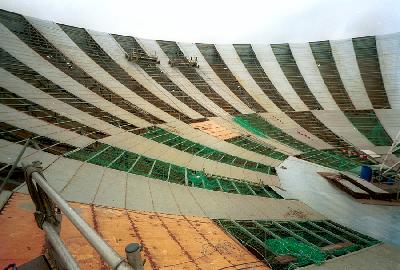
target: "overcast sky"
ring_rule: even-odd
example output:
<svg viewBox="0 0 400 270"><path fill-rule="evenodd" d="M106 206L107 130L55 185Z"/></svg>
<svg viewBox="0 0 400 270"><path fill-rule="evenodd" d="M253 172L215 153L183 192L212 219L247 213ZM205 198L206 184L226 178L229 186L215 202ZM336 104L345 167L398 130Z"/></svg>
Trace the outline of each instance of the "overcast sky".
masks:
<svg viewBox="0 0 400 270"><path fill-rule="evenodd" d="M0 8L30 16L105 32L129 35L145 38L193 42L226 43L260 43L301 42L332 39L338 39L361 36L400 32L400 0L256 0L200 0L196 1L188 0L112 0L0 0Z"/></svg>

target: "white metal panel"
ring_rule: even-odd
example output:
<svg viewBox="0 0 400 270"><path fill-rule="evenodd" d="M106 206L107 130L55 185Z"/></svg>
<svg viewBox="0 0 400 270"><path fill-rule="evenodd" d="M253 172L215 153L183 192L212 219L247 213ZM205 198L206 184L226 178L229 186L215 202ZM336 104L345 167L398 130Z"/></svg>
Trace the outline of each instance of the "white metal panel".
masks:
<svg viewBox="0 0 400 270"><path fill-rule="evenodd" d="M156 41L152 40L142 39L136 39L137 41L147 53L152 55L156 54L160 62L159 66L160 70L166 74L170 79L175 84L183 91L191 97L205 108L216 115L225 117L229 117L230 115L208 98L187 79L177 68L173 68L168 64L169 58L163 51Z"/></svg>
<svg viewBox="0 0 400 270"><path fill-rule="evenodd" d="M179 100L169 92L160 85L138 65L130 62L126 59L124 50L120 46L117 42L110 34L88 30L88 32L101 48L123 69L133 78L150 92L163 101L172 107L191 118L202 118L202 115L195 111Z"/></svg>
<svg viewBox="0 0 400 270"><path fill-rule="evenodd" d="M358 65L352 41L351 39L346 39L342 40L331 40L330 43L332 49L332 53L341 79L344 86L350 98L356 109L373 109L372 105L370 101L363 82Z"/></svg>
<svg viewBox="0 0 400 270"><path fill-rule="evenodd" d="M274 54L270 45L262 44L252 44L253 51L254 51L260 64L263 68L268 77L271 81L277 90L281 95L289 104L295 111L304 111L309 110L307 106L300 98L287 79L282 70Z"/></svg>
<svg viewBox="0 0 400 270"><path fill-rule="evenodd" d="M100 97L67 75L44 59L5 27L3 24L0 24L0 36L3 36L0 40L0 46L6 51L14 57L43 76L79 98L115 116L128 122L132 120L131 114L108 101Z"/></svg>
<svg viewBox="0 0 400 270"><path fill-rule="evenodd" d="M241 113L244 114L254 113L254 111L252 110L237 97L224 83L213 70L203 56L195 44L191 43L177 43L181 50L187 58L193 57L197 57L197 62L199 66L198 70L198 74L226 101Z"/></svg>
<svg viewBox="0 0 400 270"><path fill-rule="evenodd" d="M379 120L386 131L392 139L393 140L395 139L400 130L400 109L376 109L374 110Z"/></svg>
<svg viewBox="0 0 400 270"><path fill-rule="evenodd" d="M233 45L215 45L215 46L223 60L232 73L248 93L267 111L281 111L268 97L261 89L254 80L247 70L244 65L241 61Z"/></svg>
<svg viewBox="0 0 400 270"><path fill-rule="evenodd" d="M295 44L289 44L294 58L299 69L308 87L317 100L325 110L340 110L333 98L324 82L314 58L310 47L309 43L297 43Z"/></svg>
<svg viewBox="0 0 400 270"><path fill-rule="evenodd" d="M78 47L60 27L55 23L30 17L26 17L27 20L50 42L76 65L83 69L86 73L105 86L111 91L145 111L161 119L165 113L130 90L128 89L117 80L104 70ZM137 126L142 127L150 126L152 124L132 114L131 122ZM166 116L169 120L169 116Z"/></svg>
<svg viewBox="0 0 400 270"><path fill-rule="evenodd" d="M24 113L2 104L0 104L0 111L1 121L2 121L11 125L34 133L43 136L53 139L57 141L69 144L78 147L83 147L90 144L94 142L95 140L77 133L52 124L32 116Z"/></svg>
<svg viewBox="0 0 400 270"><path fill-rule="evenodd" d="M376 43L380 66L380 68L386 92L391 108L396 109L400 109L400 33L396 33L394 34L382 35L376 36Z"/></svg>
<svg viewBox="0 0 400 270"><path fill-rule="evenodd" d="M116 170L106 169L103 175L101 182L95 195L93 203L101 205L109 206L113 207L126 208L125 201L126 188L127 174L128 173Z"/></svg>
<svg viewBox="0 0 400 270"><path fill-rule="evenodd" d="M88 163L84 163L76 172L72 178L63 189L60 194L62 195L64 199L72 201L77 201L89 204L93 203L95 197L106 168L92 164Z"/></svg>
<svg viewBox="0 0 400 270"><path fill-rule="evenodd" d="M63 116L98 130L104 131L109 134L117 134L125 131L86 113L75 108L57 99L27 83L5 70L0 68L0 86L8 90L45 108L58 113Z"/></svg>

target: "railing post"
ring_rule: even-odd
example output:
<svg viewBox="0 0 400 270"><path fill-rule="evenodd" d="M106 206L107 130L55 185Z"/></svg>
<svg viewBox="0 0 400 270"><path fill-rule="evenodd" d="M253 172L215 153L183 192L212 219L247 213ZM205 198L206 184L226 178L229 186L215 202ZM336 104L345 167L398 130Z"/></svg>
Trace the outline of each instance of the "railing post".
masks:
<svg viewBox="0 0 400 270"><path fill-rule="evenodd" d="M144 268L144 261L142 260L140 252L142 248L142 246L136 243L130 243L132 244L128 244L125 248L125 251L127 259L128 262L130 266L132 266L134 270L143 270Z"/></svg>
<svg viewBox="0 0 400 270"><path fill-rule="evenodd" d="M62 242L55 228L51 226L47 226L48 216L49 212L51 214L49 207L53 208L53 204L58 207L87 240L92 247L94 247L99 254L112 269L125 270L132 270L133 268L106 242L98 235L96 231L87 224L69 205L48 183L41 172L41 168L37 166L38 162L34 162L33 165L29 165L23 164L26 179L32 199L37 202L35 203L36 207L40 206L42 208L38 215L34 215L37 219L39 227L43 228L44 226L54 232L50 233L55 237L58 242L57 246L64 246L58 251L54 246L54 249L59 255L68 250ZM50 215L50 220L55 222L56 225L58 223ZM80 269L78 268L67 268L70 269ZM54 214L57 218L57 213ZM43 215L44 212L47 215Z"/></svg>

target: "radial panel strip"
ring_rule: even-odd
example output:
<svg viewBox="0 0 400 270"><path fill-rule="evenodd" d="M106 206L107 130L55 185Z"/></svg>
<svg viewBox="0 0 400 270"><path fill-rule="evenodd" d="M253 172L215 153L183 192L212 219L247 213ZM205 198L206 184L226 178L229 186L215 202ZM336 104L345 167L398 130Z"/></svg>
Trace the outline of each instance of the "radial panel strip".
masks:
<svg viewBox="0 0 400 270"><path fill-rule="evenodd" d="M251 108L257 112L263 112L265 111L260 104L257 103L244 89L242 85L238 81L229 69L221 57L219 53L213 44L205 44L197 43L196 45L199 50L202 54L207 62L213 70L230 90L242 101L250 108Z"/></svg>
<svg viewBox="0 0 400 270"><path fill-rule="evenodd" d="M389 109L391 108L387 97L381 73L376 44L376 40L374 36L366 36L368 37L352 38L353 45L357 60L361 75L368 95L372 104L374 109Z"/></svg>
<svg viewBox="0 0 400 270"><path fill-rule="evenodd" d="M241 60L245 67L253 78L257 84L262 90L271 100L278 107L283 111L293 111L293 109L277 90L268 77L259 62L250 44L233 44L234 47Z"/></svg>
<svg viewBox="0 0 400 270"><path fill-rule="evenodd" d="M287 112L288 116L295 121L301 126L308 131L322 140L337 148L347 147L350 145L335 134L321 122L309 111L303 112Z"/></svg>
<svg viewBox="0 0 400 270"><path fill-rule="evenodd" d="M323 108L318 102L308 87L301 73L292 54L289 44L271 44L271 47L280 66L283 72L292 86L303 102L307 105L310 110L318 110Z"/></svg>
<svg viewBox="0 0 400 270"><path fill-rule="evenodd" d="M37 134L30 131L13 126L4 122L0 122L0 139L4 140L18 144L24 145L27 139L33 139L37 146L43 151L56 155L62 155L77 149L76 147L69 144L59 142L53 139L49 138L45 136L41 136Z"/></svg>
<svg viewBox="0 0 400 270"><path fill-rule="evenodd" d="M208 98L229 114L234 115L239 113L235 108L226 101L211 88L205 81L197 72L195 67L188 65L184 65L178 64L177 67L186 78L198 89ZM171 62L177 61L183 62L187 62L187 60L183 53L180 49L176 42L170 41L163 41L159 40L158 43L161 48L168 57Z"/></svg>
<svg viewBox="0 0 400 270"><path fill-rule="evenodd" d="M80 68L64 55L54 46L22 16L13 13L5 12L0 10L0 21L11 31L30 47L45 59L76 81L95 93L119 107L133 114L154 124L162 123L163 122L151 115L125 100L119 96L87 74L84 70Z"/></svg>
<svg viewBox="0 0 400 270"><path fill-rule="evenodd" d="M59 24L59 25L63 30L85 53L101 67L126 87L140 96L176 118L189 123L191 119L184 114L178 111L154 95L135 80L112 59L93 39L85 29Z"/></svg>
<svg viewBox="0 0 400 270"><path fill-rule="evenodd" d="M372 143L377 146L392 146L392 140L384 128L373 110L358 110L356 111L345 111L344 113L350 121L357 129L361 133Z"/></svg>
<svg viewBox="0 0 400 270"><path fill-rule="evenodd" d="M117 127L127 130L131 130L137 127L104 111L80 99L36 72L16 59L4 50L0 48L0 67L3 68L15 76L22 80L59 100L68 104L75 108Z"/></svg>
<svg viewBox="0 0 400 270"><path fill-rule="evenodd" d="M156 62L152 61L149 61L150 57L143 49L139 44L134 37L117 35L113 35L114 38L124 50L127 55L131 54L137 56L135 63L137 64L145 71L158 83L165 89L171 93L175 97L191 108L199 113L205 117L212 117L216 115L209 111L191 97L189 96L170 80L167 75L162 72L158 67Z"/></svg>
<svg viewBox="0 0 400 270"><path fill-rule="evenodd" d="M355 108L349 96L344 87L341 79L334 59L332 53L332 49L329 41L321 41L319 42L310 42L311 50L325 84L327 87L333 98L341 110L351 110L355 109Z"/></svg>

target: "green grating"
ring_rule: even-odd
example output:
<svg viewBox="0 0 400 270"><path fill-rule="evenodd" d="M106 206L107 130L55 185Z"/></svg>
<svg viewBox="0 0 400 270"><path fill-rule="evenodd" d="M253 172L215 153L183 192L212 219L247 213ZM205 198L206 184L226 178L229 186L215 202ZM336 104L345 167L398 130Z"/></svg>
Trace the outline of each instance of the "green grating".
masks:
<svg viewBox="0 0 400 270"><path fill-rule="evenodd" d="M170 164L162 161L156 160L150 175L150 177L166 181L168 180L168 177Z"/></svg>
<svg viewBox="0 0 400 270"><path fill-rule="evenodd" d="M352 230L328 220L316 221L294 221L240 220L218 219L214 221L244 245L254 254L258 257L263 259L272 269L287 270L312 264L322 265L326 260L353 252L379 243L380 242L368 236ZM289 256L293 258L292 260L279 260L283 256Z"/></svg>
<svg viewBox="0 0 400 270"><path fill-rule="evenodd" d="M242 115L234 117L234 121L247 130L258 136L265 138L269 137L300 151L305 152L313 150L313 148L304 143L297 140L291 136L285 133L278 128L271 124L259 115L255 114L249 114L245 115Z"/></svg>
<svg viewBox="0 0 400 270"><path fill-rule="evenodd" d="M133 168L132 167L131 173L147 176L150 172L153 166L153 164L155 161L156 160L147 157L141 156L140 156L139 160L138 160Z"/></svg>
<svg viewBox="0 0 400 270"><path fill-rule="evenodd" d="M289 255L295 257L297 266L305 266L310 264L314 264L321 265L327 259L327 255L319 249L307 244L297 240L292 237L285 237L287 238L273 239L269 239L265 241L265 243L271 251L275 254L285 256Z"/></svg>
<svg viewBox="0 0 400 270"><path fill-rule="evenodd" d="M350 121L357 129L361 133L372 143L377 146L392 146L392 141L373 110L358 110L356 111L346 111L344 112L346 116Z"/></svg>
<svg viewBox="0 0 400 270"><path fill-rule="evenodd" d="M136 160L138 159L139 155L129 152L125 152L122 156L113 163L110 167L111 168L119 170L128 172Z"/></svg>
<svg viewBox="0 0 400 270"><path fill-rule="evenodd" d="M158 127L150 127L143 130L139 130L136 132L146 138L153 140L157 142L165 144L178 150L186 152L190 154L199 156L216 161L239 167L261 172L267 174L271 174L275 175L273 170L269 168L266 168L266 165L258 164L254 166L252 161L236 157L211 148L201 144L190 141L168 131ZM285 159L287 156L274 150L268 149L264 147L264 154L270 157L275 158L281 160ZM249 162L249 166L245 165Z"/></svg>
<svg viewBox="0 0 400 270"><path fill-rule="evenodd" d="M170 170L169 177L168 181L170 182L184 185L185 183L185 168L183 167L178 166L174 165L171 164Z"/></svg>
<svg viewBox="0 0 400 270"><path fill-rule="evenodd" d="M65 155L69 158L76 159L81 161L85 161L89 159L95 155L97 153L105 149L109 145L98 143L97 142L88 146L77 151L72 152Z"/></svg>
<svg viewBox="0 0 400 270"><path fill-rule="evenodd" d="M261 154L278 160L285 160L288 156L265 145L254 141L250 138L248 138L243 136L239 136L226 140L226 141L253 152Z"/></svg>
<svg viewBox="0 0 400 270"><path fill-rule="evenodd" d="M100 143L94 143L94 144L70 153L68 157L102 166L107 167L134 174L141 175L160 180L183 185L186 185L186 181L189 186L238 194L252 195L280 199L282 198L269 187L269 186L246 182L240 180L212 175L206 175L204 172L192 170L162 161L143 156L108 145Z"/></svg>
<svg viewBox="0 0 400 270"><path fill-rule="evenodd" d="M252 123L251 119L248 119L242 116L236 116L235 118L234 116L234 121L247 130L256 135L261 137L268 138L268 137L267 133L263 130L258 128Z"/></svg>
<svg viewBox="0 0 400 270"><path fill-rule="evenodd" d="M111 147L109 147L104 151L95 156L90 159L90 162L94 164L106 167L108 166L117 158L123 153L123 150L117 148Z"/></svg>

